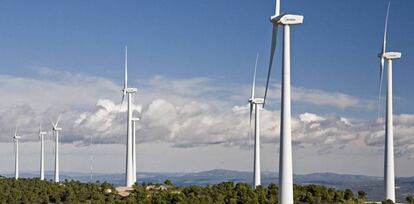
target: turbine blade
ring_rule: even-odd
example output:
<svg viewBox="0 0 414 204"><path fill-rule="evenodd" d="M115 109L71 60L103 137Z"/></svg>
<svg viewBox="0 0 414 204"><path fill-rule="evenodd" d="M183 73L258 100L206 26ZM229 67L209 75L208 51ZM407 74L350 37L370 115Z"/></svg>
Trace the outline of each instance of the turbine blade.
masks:
<svg viewBox="0 0 414 204"><path fill-rule="evenodd" d="M15 156L16 154L16 139L13 139L13 140L15 144L13 146L13 152Z"/></svg>
<svg viewBox="0 0 414 204"><path fill-rule="evenodd" d="M55 154L56 152L56 144L54 144L53 147L53 155L57 155ZM52 131L52 136L53 134L52 138L55 138L55 131Z"/></svg>
<svg viewBox="0 0 414 204"><path fill-rule="evenodd" d="M386 46L387 32L388 22L389 12L390 6L390 2L389 2L387 10L385 22L384 35L382 49L382 53L383 55L386 51Z"/></svg>
<svg viewBox="0 0 414 204"><path fill-rule="evenodd" d="M380 100L382 88L383 75L384 69L384 62L385 60L383 55L385 54L386 50L387 33L388 21L390 5L390 1L388 4L388 5L385 22L384 34L383 38L383 42L381 52L379 56L380 58L380 68L379 87L378 106L378 119L380 116Z"/></svg>
<svg viewBox="0 0 414 204"><path fill-rule="evenodd" d="M382 56L380 59L380 70L379 85L379 89L378 104L378 119L380 116L380 106L382 87L383 76L384 68L384 59Z"/></svg>
<svg viewBox="0 0 414 204"><path fill-rule="evenodd" d="M271 45L270 55L269 64L268 72L267 77L265 92L264 99L263 107L264 107L266 102L267 94L270 78L271 70L273 62L274 55L276 47L277 35L278 30L278 26L277 24L273 24L272 38Z"/></svg>
<svg viewBox="0 0 414 204"><path fill-rule="evenodd" d="M253 104L254 103L250 102L250 114L249 112L250 116L250 125L251 123L253 110Z"/></svg>
<svg viewBox="0 0 414 204"><path fill-rule="evenodd" d="M41 122L39 125L39 130L38 134L40 135L38 135L40 139L41 137L41 131L42 133Z"/></svg>
<svg viewBox="0 0 414 204"><path fill-rule="evenodd" d="M60 113L56 122L56 127L57 127L61 117Z"/></svg>
<svg viewBox="0 0 414 204"><path fill-rule="evenodd" d="M124 80L124 92L125 92L127 88L128 72L128 64L127 60L128 62L127 55L128 55L127 46L125 46L125 69L124 73L125 71L124 75L125 73Z"/></svg>
<svg viewBox="0 0 414 204"><path fill-rule="evenodd" d="M125 74L124 78L124 82L123 93L121 102L120 106L120 110L121 109L124 102L124 99L126 95L127 87L128 73L127 66L128 68L127 57L127 46L125 46L125 65L124 74Z"/></svg>
<svg viewBox="0 0 414 204"><path fill-rule="evenodd" d="M124 99L125 99L126 93L124 90L123 95L122 95L122 100L121 100L121 103L119 108L122 109L122 107L124 103ZM124 89L125 90L125 89Z"/></svg>
<svg viewBox="0 0 414 204"><path fill-rule="evenodd" d="M251 99L254 99L255 95L255 87L256 73L258 61L259 54L257 53L255 65L254 71L254 75L252 85L251 95Z"/></svg>
<svg viewBox="0 0 414 204"><path fill-rule="evenodd" d="M56 127L52 119L49 120L51 121L53 128L55 128Z"/></svg>
<svg viewBox="0 0 414 204"><path fill-rule="evenodd" d="M280 0L276 0L275 5L275 16L279 16L280 14Z"/></svg>
<svg viewBox="0 0 414 204"><path fill-rule="evenodd" d="M248 135L250 141L250 132L252 123L252 119L253 105L251 101L250 104L250 117L249 122Z"/></svg>

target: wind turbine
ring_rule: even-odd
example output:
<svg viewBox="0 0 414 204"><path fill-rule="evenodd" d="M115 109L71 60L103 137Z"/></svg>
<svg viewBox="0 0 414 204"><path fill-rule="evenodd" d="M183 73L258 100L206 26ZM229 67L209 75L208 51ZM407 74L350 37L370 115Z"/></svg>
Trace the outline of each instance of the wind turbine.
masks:
<svg viewBox="0 0 414 204"><path fill-rule="evenodd" d="M45 134L46 136L47 132L42 131L41 124L39 127L39 131L38 135L40 140L41 145L41 149L40 166L40 180L44 180L44 136Z"/></svg>
<svg viewBox="0 0 414 204"><path fill-rule="evenodd" d="M279 25L284 27L283 52L282 86L281 101L281 117L280 136L279 181L279 201L283 204L293 204L293 183L292 156L291 121L291 99L290 76L290 26L304 23L303 22L304 16L285 13L280 15L280 0L276 0L275 7L275 14L269 18L273 26L269 65L264 101L266 102L267 93L272 65L276 46L277 33Z"/></svg>
<svg viewBox="0 0 414 204"><path fill-rule="evenodd" d="M127 96L128 94L127 109L127 137L126 158L126 186L131 188L134 183L134 179L133 150L132 124L132 117L133 105L132 101L133 97L133 94L137 92L137 88L130 88L127 84L128 74L127 52L127 48L125 45L125 70L124 87L122 90L123 93L121 105L122 105L126 94Z"/></svg>
<svg viewBox="0 0 414 204"><path fill-rule="evenodd" d="M15 143L15 179L18 179L19 177L19 153L18 155L19 151L18 145L19 139L22 137L18 135L18 131L16 127L15 133L13 137L13 139Z"/></svg>
<svg viewBox="0 0 414 204"><path fill-rule="evenodd" d="M378 55L380 59L380 89L380 95L381 93L382 76L384 68L384 61L387 60L387 86L386 109L385 146L384 163L384 187L385 199L388 200L389 199L395 202L395 176L394 169L395 171L394 160L394 156L393 133L393 98L392 67L394 59L400 59L402 54L399 52L386 52L386 38L388 19L389 10L390 4L388 6L385 24L384 36L382 49L380 54Z"/></svg>
<svg viewBox="0 0 414 204"><path fill-rule="evenodd" d="M56 123L52 123L54 122L51 120L53 133L55 137L55 163L54 178L54 182L59 182L59 141L58 143L59 137L59 131L63 130L61 129L63 128L58 127L58 124L60 120L60 115L59 115L57 120Z"/></svg>
<svg viewBox="0 0 414 204"><path fill-rule="evenodd" d="M133 180L135 184L137 182L137 178L136 173L137 173L136 162L136 121L139 121L139 118L132 118L132 135L133 153Z"/></svg>
<svg viewBox="0 0 414 204"><path fill-rule="evenodd" d="M258 56L257 54L254 73L252 88L251 94L251 98L249 99L250 109L250 121L249 130L250 130L252 115L253 109L255 112L255 136L254 157L254 188L261 185L261 178L260 157L260 128L259 124L260 114L260 109L265 99L261 98L255 98L255 85L256 73L258 60Z"/></svg>

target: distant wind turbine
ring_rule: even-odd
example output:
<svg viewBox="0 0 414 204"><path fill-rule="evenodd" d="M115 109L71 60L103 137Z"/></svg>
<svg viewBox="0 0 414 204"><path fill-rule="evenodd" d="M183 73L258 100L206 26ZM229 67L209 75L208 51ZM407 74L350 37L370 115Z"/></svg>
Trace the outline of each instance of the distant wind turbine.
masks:
<svg viewBox="0 0 414 204"><path fill-rule="evenodd" d="M58 124L60 120L60 115L59 115L57 120L56 123L53 123L52 119L51 121L52 125L52 129L55 137L55 161L54 178L54 182L59 182L59 131L63 130L61 129L63 128L58 127Z"/></svg>
<svg viewBox="0 0 414 204"><path fill-rule="evenodd" d="M133 147L133 178L135 184L137 182L137 178L136 173L137 173L136 158L136 122L139 121L139 118L132 118L132 134L133 138L132 136L133 143L132 141Z"/></svg>
<svg viewBox="0 0 414 204"><path fill-rule="evenodd" d="M280 0L276 0L275 7L275 14L269 18L273 26L269 65L264 101L266 102L270 76L276 45L278 25L284 26L283 53L282 85L281 104L281 117L280 136L279 181L279 201L283 204L293 204L293 186L292 153L291 124L291 98L290 75L290 25L297 25L303 23L304 15L280 14Z"/></svg>
<svg viewBox="0 0 414 204"><path fill-rule="evenodd" d="M260 116L260 108L261 108L264 101L264 99L260 98L255 98L255 87L256 75L258 59L258 55L257 54L254 72L253 82L252 86L251 97L249 100L250 108L250 119L249 132L250 130L252 115L253 109L255 112L255 135L254 156L254 188L261 185L261 178L260 157L260 122L259 124Z"/></svg>
<svg viewBox="0 0 414 204"><path fill-rule="evenodd" d="M44 136L48 133L43 131L42 130L41 126L40 124L39 129L38 135L40 140L41 145L41 149L40 164L40 180L44 180Z"/></svg>
<svg viewBox="0 0 414 204"><path fill-rule="evenodd" d="M402 54L399 52L386 52L386 38L388 19L389 10L390 4L388 6L386 18L383 44L381 52L379 56L381 64L380 77L380 95L381 93L382 76L384 68L384 61L387 60L387 86L386 109L385 145L384 162L384 187L385 199L388 200L389 199L395 202L395 176L394 169L395 171L394 160L394 156L393 133L393 98L392 67L394 59L400 59Z"/></svg>
<svg viewBox="0 0 414 204"><path fill-rule="evenodd" d="M15 149L14 147L15 151L15 179L18 179L19 177L19 150L18 146L19 148L19 143L18 143L20 138L22 137L18 135L18 130L16 127L15 133L13 137L14 143L15 141Z"/></svg>
<svg viewBox="0 0 414 204"><path fill-rule="evenodd" d="M128 94L127 109L127 135L126 156L126 186L131 188L134 183L134 179L133 150L132 124L132 117L133 105L132 101L133 97L133 94L137 92L137 88L132 88L128 87L127 81L128 79L128 73L127 52L127 47L125 47L125 71L124 86L122 90L123 93L121 105L122 105L126 94L127 96Z"/></svg>

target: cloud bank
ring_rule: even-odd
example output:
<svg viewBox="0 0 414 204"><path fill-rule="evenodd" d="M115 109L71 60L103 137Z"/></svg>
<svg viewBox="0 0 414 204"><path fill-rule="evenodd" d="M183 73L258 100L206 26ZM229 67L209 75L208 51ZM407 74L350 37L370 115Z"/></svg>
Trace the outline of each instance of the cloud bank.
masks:
<svg viewBox="0 0 414 204"><path fill-rule="evenodd" d="M63 129L61 143L74 143L80 145L88 145L91 136L95 143L111 144L116 143L125 143L126 115L126 107L120 105L121 86L106 78L66 73L53 80L28 78L0 75L0 97L5 100L0 101L0 127L4 133L0 138L0 142L10 142L16 124L24 136L23 142L37 140L36 132L41 122L44 129L50 129L50 120L62 114L61 125ZM253 140L248 118L248 106L245 101L251 88L247 85L224 85L208 78L173 79L160 76L156 76L144 82L135 98L134 114L142 119L138 123L138 142L142 143L155 142L168 143L177 148L187 148L217 144L250 148ZM355 144L378 149L383 147L384 139L383 120L371 121L305 112L294 114L292 121L292 135L295 148L315 148L321 155ZM292 100L312 106L328 106L340 109L351 108L375 108L375 102L365 99L361 99L342 93L293 87ZM414 159L414 115L403 114L395 116L395 143L397 156L403 156ZM279 111L263 109L261 113L261 135L263 143L279 143ZM271 99L278 99L279 86L274 84ZM45 76L49 76L50 72L46 69ZM49 130L49 140L52 137Z"/></svg>

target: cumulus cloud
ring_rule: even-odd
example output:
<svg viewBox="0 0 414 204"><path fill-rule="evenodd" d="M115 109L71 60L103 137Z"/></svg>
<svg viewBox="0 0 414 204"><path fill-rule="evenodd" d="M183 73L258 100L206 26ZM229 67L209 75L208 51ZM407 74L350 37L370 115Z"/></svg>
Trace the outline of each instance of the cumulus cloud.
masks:
<svg viewBox="0 0 414 204"><path fill-rule="evenodd" d="M399 115L394 115L394 146L396 147L395 152L397 156L407 156L411 159L414 159L414 114L401 114ZM384 124L384 120L382 119L376 121L375 125L379 127L375 129L371 129L371 131L367 132L367 136L365 139L366 144L370 146L383 148L385 140Z"/></svg>
<svg viewBox="0 0 414 204"><path fill-rule="evenodd" d="M139 143L154 142L166 142L175 147L184 148L216 144L233 145L243 147L251 147L252 141L251 129L249 135L248 105L236 106L229 110L223 110L209 104L194 101L181 106L162 99L156 99L140 112L136 109L142 119L138 125ZM349 118L330 116L322 116L312 113L303 113L292 118L292 135L295 148L310 148L317 149L319 153L324 154L355 144L362 145L366 147L382 148L384 141L383 121L354 121ZM125 120L119 119L115 121L116 117L123 118L115 108L111 113L108 108L102 106L93 112L83 113L82 118L88 115L95 123L90 126L89 132L94 132L93 136L108 142L120 142L125 134ZM395 122L395 142L397 156L413 157L414 150L412 145L414 141L411 136L414 131L412 127L414 122L414 115L397 115ZM271 111L264 109L261 113L261 135L263 143L279 143L279 119L280 111ZM100 124L102 126L95 131L95 126Z"/></svg>
<svg viewBox="0 0 414 204"><path fill-rule="evenodd" d="M0 97L7 99L0 102L0 127L5 133L0 139L3 143L9 141L17 124L25 135L24 141L37 140L36 133L40 122L46 130L51 128L49 118L53 119L62 114L61 126L63 127L61 142L87 145L91 136L95 143L125 143L126 115L126 107L120 105L120 86L109 79L97 77L65 73L58 78L51 80L27 78L0 75ZM213 80L206 78L174 79L156 76L143 83L135 97L134 115L141 118L138 124L138 138L139 143L158 142L168 143L177 148L186 148L216 144L239 146L244 148L252 146L252 130L249 130L249 115L248 105L236 100L248 95L248 84L242 92L230 85L226 86L219 85ZM294 148L316 148L322 155L350 145L357 144L367 147L382 148L384 139L383 121L363 121L345 117L321 115L313 113L294 114L292 121L292 133ZM293 101L319 106L330 106L340 108L371 108L371 101L357 98L345 94L299 88L293 88ZM411 136L414 132L414 115L403 114L395 116L395 142L397 155L414 158L414 141ZM279 143L279 111L263 109L261 113L261 135L263 143ZM46 76L51 73L46 68Z"/></svg>

